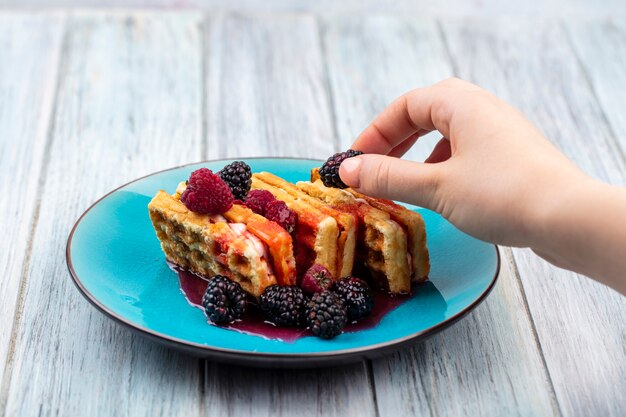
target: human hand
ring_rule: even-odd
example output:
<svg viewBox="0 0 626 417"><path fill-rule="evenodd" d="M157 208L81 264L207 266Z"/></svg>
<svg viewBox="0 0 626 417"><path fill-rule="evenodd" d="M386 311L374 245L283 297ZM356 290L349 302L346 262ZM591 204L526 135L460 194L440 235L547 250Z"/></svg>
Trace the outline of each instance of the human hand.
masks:
<svg viewBox="0 0 626 417"><path fill-rule="evenodd" d="M343 161L339 174L346 184L365 194L412 203L438 212L460 229L483 240L513 246L529 246L541 252L545 222L569 195L591 180L553 146L520 112L481 88L459 79L449 79L428 88L415 89L398 98L373 121L357 139L352 147L368 154ZM399 159L422 135L437 129L444 137L436 146L425 164Z"/></svg>

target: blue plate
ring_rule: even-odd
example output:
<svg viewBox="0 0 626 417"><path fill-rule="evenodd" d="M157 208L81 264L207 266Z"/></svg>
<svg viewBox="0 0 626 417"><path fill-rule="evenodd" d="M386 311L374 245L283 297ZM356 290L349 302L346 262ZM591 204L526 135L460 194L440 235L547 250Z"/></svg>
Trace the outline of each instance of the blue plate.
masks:
<svg viewBox="0 0 626 417"><path fill-rule="evenodd" d="M430 282L420 286L412 298L385 316L376 327L351 333L345 333L329 341L307 336L290 343L241 333L208 325L202 311L189 305L181 292L176 274L169 269L148 216L147 205L157 191L163 189L172 192L180 181L188 178L191 172L201 167L219 170L232 160L221 160L188 165L160 172L141 178L116 189L99 200L81 216L70 233L67 245L67 262L72 278L81 292L91 303L108 316L142 334L171 347L196 355L248 365L298 367L328 365L375 357L406 344L434 334L467 314L487 296L497 280L500 262L497 247L472 238L457 229L436 213L412 207L422 214L426 222L428 243L431 259ZM272 158L246 159L253 171L270 171L289 181L308 180L310 169L321 164L315 160Z"/></svg>

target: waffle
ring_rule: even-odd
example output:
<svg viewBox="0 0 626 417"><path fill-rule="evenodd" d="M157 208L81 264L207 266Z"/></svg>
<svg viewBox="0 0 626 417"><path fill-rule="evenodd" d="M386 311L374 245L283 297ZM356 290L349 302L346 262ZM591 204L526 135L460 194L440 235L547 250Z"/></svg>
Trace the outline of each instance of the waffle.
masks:
<svg viewBox="0 0 626 417"><path fill-rule="evenodd" d="M251 239L236 234L225 221L212 221L211 217L191 212L178 200L179 194L170 195L164 191L159 191L148 205L150 217L167 260L183 268L208 277L219 274L227 276L240 284L245 291L258 297L267 286L278 283L276 278L266 260L258 251Z"/></svg>
<svg viewBox="0 0 626 417"><path fill-rule="evenodd" d="M268 248L273 269L278 285L295 285L296 281L296 263L293 254L293 243L290 234L279 225L254 212L243 205L235 204L226 212L222 216L231 223L245 224L247 230L260 240ZM186 188L186 182L180 182L173 197L178 200Z"/></svg>
<svg viewBox="0 0 626 417"><path fill-rule="evenodd" d="M380 199L367 196L349 188L346 190L359 199L365 200L372 206L376 208L387 212L395 222L396 221L405 230L408 240L407 244L411 262L414 282L423 282L427 280L430 270L429 253L427 248L425 224L422 216L418 213L397 204L389 200Z"/></svg>
<svg viewBox="0 0 626 417"><path fill-rule="evenodd" d="M296 285L296 264L293 252L293 246L292 239L288 232L275 222L270 221L264 217L253 212L245 206L236 204L223 215L230 221L237 223L242 223L246 225L248 231L260 239L265 244L268 249L272 263L273 270L279 285Z"/></svg>
<svg viewBox="0 0 626 417"><path fill-rule="evenodd" d="M253 174L252 181L252 189L260 189L269 191L278 199L284 201L288 207L296 213L298 217L294 241L298 276L302 275L312 264L317 263L327 268L333 276L337 276L337 263L339 228L336 220L305 201L297 199L281 188L265 183Z"/></svg>
<svg viewBox="0 0 626 417"><path fill-rule="evenodd" d="M301 190L293 184L286 181L279 177L267 172L262 172L252 175L255 179L283 190L290 194L294 199L302 201L318 209L323 213L334 218L337 223L339 230L337 242L337 260L336 265L337 277L344 277L351 274L353 268L356 244L357 224L358 219L356 215L334 209L320 200L309 195Z"/></svg>
<svg viewBox="0 0 626 417"><path fill-rule="evenodd" d="M357 215L359 222L358 238L359 252L359 259L369 270L375 283L387 288L391 293L409 293L411 288L411 267L407 250L407 237L403 229L387 212L373 207L363 200L358 199L348 192L338 189L325 187L320 180L313 182L299 182L295 185L301 190L338 210Z"/></svg>

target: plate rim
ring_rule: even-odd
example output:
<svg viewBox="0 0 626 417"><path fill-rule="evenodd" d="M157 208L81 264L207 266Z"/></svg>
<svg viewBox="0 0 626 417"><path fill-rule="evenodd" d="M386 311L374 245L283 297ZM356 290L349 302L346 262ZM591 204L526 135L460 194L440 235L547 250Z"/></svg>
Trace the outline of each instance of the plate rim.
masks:
<svg viewBox="0 0 626 417"><path fill-rule="evenodd" d="M427 338L443 330L467 315L486 299L493 289L498 279L501 268L501 257L498 245L490 244L496 255L496 266L494 274L488 286L474 301L454 315L428 328L403 337L360 347L319 352L297 353L287 353L257 352L253 351L212 346L177 338L145 327L135 323L111 310L86 289L73 266L71 255L71 247L74 233L86 215L105 198L127 186L144 179L161 173L199 164L232 160L250 160L275 159L309 161L324 162L320 159L299 157L287 157L256 156L252 157L222 158L203 160L198 162L188 163L153 172L130 181L121 185L105 194L94 202L81 214L72 227L66 242L66 262L72 280L82 296L88 300L96 309L114 321L135 332L171 347L181 349L189 353L207 357L219 357L223 359L247 363L249 365L297 365L300 361L318 359L313 363L301 363L301 365L318 365L333 359L338 364L337 360L356 356L372 358L393 349L394 350Z"/></svg>

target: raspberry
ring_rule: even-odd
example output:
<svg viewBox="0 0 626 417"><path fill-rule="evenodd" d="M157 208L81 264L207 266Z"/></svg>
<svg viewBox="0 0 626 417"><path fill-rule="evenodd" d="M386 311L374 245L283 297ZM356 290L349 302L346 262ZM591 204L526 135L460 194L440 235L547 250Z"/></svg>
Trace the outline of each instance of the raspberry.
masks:
<svg viewBox="0 0 626 417"><path fill-rule="evenodd" d="M291 233L295 230L297 219L296 213L289 209L284 201L276 200L267 205L265 209L265 217L269 220L273 221L277 223L284 228L287 232Z"/></svg>
<svg viewBox="0 0 626 417"><path fill-rule="evenodd" d="M247 307L247 298L246 294L239 284L222 275L216 275L210 280L202 300L202 304L205 310L207 317L214 323L228 323L233 321L242 317Z"/></svg>
<svg viewBox="0 0 626 417"><path fill-rule="evenodd" d="M347 323L347 312L343 300L331 291L325 291L320 293L316 293L307 304L307 308L306 321L313 334L324 339L330 339L340 334Z"/></svg>
<svg viewBox="0 0 626 417"><path fill-rule="evenodd" d="M298 286L283 286L273 285L266 288L260 298L260 307L266 319L279 326L296 326L300 324L304 313L305 299L303 292Z"/></svg>
<svg viewBox="0 0 626 417"><path fill-rule="evenodd" d="M267 205L271 202L275 201L277 199L269 191L265 190L251 190L247 195L245 199L245 205L249 208L256 213L261 215L265 215L265 210Z"/></svg>
<svg viewBox="0 0 626 417"><path fill-rule="evenodd" d="M342 162L346 159L363 154L363 152L350 149L348 151L336 153L325 162L319 170L320 177L323 183L326 187L341 188L347 188L347 185L339 178L339 168Z"/></svg>
<svg viewBox="0 0 626 417"><path fill-rule="evenodd" d="M323 266L318 264L313 264L306 272L303 277L301 285L302 290L307 294L311 294L328 290L332 286L333 278L328 269Z"/></svg>
<svg viewBox="0 0 626 417"><path fill-rule="evenodd" d="M251 186L251 169L249 165L242 161L236 161L228 165L218 172L218 174L226 183L230 188L235 198L235 199L244 200Z"/></svg>
<svg viewBox="0 0 626 417"><path fill-rule="evenodd" d="M357 320L370 315L374 305L374 299L371 291L366 282L358 278L348 276L335 283L333 290L343 300L346 305L349 320Z"/></svg>
<svg viewBox="0 0 626 417"><path fill-rule="evenodd" d="M191 211L202 214L219 214L224 212L232 207L234 198L230 189L224 181L210 170L206 168L200 168L192 173L187 183L187 186L180 199L183 204Z"/></svg>

